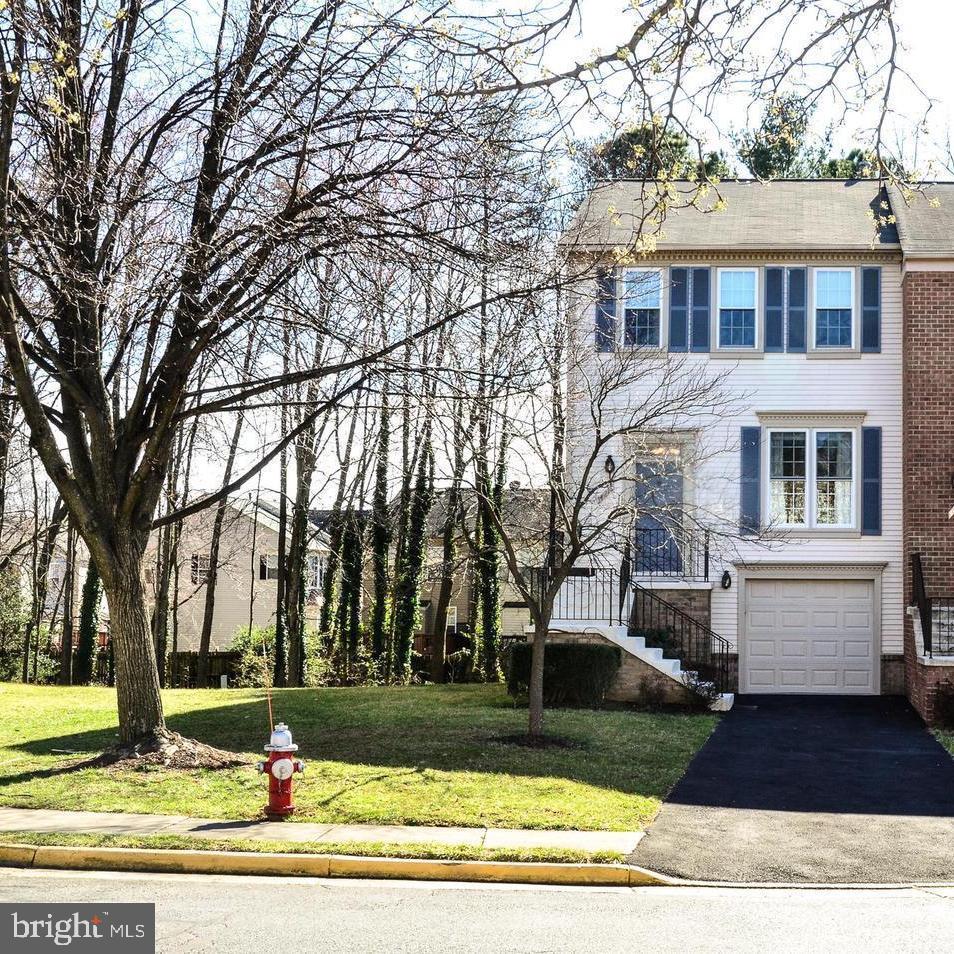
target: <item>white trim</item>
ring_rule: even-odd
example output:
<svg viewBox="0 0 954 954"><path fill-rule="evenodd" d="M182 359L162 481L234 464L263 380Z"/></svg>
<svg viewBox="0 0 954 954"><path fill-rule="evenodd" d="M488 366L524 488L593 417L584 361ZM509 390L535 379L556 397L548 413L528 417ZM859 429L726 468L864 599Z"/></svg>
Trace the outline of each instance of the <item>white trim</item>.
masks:
<svg viewBox="0 0 954 954"><path fill-rule="evenodd" d="M668 270L661 266L625 266L620 269L619 286L617 296L617 346L623 350L650 352L665 351L668 347L668 319L667 306L668 300L666 275ZM631 345L626 343L626 307L627 297L626 293L627 275L634 272L656 272L659 277L659 340L657 345Z"/></svg>
<svg viewBox="0 0 954 954"><path fill-rule="evenodd" d="M856 426L838 426L825 421L814 425L782 425L763 428L762 471L763 475L761 491L763 522L763 529L771 530L796 531L808 530L821 533L858 530L860 497L859 488L859 454L860 432ZM851 504L852 522L848 524L820 524L816 522L817 498L817 454L816 435L820 432L844 432L852 434L851 465ZM805 522L797 525L771 521L771 436L775 433L788 433L802 432L806 435Z"/></svg>
<svg viewBox="0 0 954 954"><path fill-rule="evenodd" d="M860 311L857 300L858 290L857 267L850 267L826 266L816 266L811 269L810 307L810 326L809 351L824 354L839 354L856 351L859 337L858 321ZM848 346L818 346L817 341L816 321L818 308L817 299L818 284L817 277L819 272L846 272L850 275L851 285L850 301L851 305L851 340Z"/></svg>
<svg viewBox="0 0 954 954"><path fill-rule="evenodd" d="M714 352L737 352L745 354L761 353L762 349L762 336L761 332L762 318L762 312L760 295L761 283L761 266L757 265L746 266L716 267L716 283L714 302L712 309L714 316L714 332L711 336L712 340L710 347ZM737 273L740 272L752 273L755 279L754 288L754 346L723 345L721 341L721 285L723 273Z"/></svg>

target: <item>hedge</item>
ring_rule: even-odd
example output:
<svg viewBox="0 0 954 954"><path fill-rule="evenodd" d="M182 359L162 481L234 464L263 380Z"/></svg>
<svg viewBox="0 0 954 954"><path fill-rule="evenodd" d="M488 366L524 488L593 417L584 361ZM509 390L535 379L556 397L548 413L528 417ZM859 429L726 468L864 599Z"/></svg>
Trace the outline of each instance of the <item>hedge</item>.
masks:
<svg viewBox="0 0 954 954"><path fill-rule="evenodd" d="M604 704L607 693L622 662L621 650L616 646L588 643L551 643L546 646L544 660L544 704L551 706L577 706L596 709ZM529 687L532 651L532 643L519 641L508 648L506 661L508 694L515 697L525 695Z"/></svg>

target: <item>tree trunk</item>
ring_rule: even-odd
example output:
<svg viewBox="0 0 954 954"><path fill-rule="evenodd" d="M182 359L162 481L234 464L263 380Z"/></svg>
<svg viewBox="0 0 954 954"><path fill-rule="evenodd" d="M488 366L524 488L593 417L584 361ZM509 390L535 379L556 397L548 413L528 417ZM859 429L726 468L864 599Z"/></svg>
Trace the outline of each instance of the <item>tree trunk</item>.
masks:
<svg viewBox="0 0 954 954"><path fill-rule="evenodd" d="M540 738L543 733L544 707L543 701L545 640L548 629L548 621L540 620L535 626L534 632L529 685L529 720L528 733L531 738Z"/></svg>
<svg viewBox="0 0 954 954"><path fill-rule="evenodd" d="M110 613L110 630L114 651L120 742L127 743L154 736L165 729L165 725L155 655L146 604L146 595L142 581L143 549L128 541L117 554L115 561L104 574L105 591Z"/></svg>
<svg viewBox="0 0 954 954"><path fill-rule="evenodd" d="M64 577L64 606L61 643L61 659L59 681L61 685L70 685L72 681L73 637L74 630L73 625L75 554L76 533L70 525L68 529L66 565Z"/></svg>
<svg viewBox="0 0 954 954"><path fill-rule="evenodd" d="M152 619L153 641L156 655L158 675L160 686L165 685L168 638L169 606L172 565L172 544L175 526L167 526L161 530L156 571L156 593Z"/></svg>

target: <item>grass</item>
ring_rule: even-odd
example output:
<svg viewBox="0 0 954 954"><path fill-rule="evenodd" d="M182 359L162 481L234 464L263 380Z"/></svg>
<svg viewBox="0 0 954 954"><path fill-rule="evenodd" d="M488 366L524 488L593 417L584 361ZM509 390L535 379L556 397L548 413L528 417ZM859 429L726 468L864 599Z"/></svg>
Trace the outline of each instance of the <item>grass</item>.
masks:
<svg viewBox="0 0 954 954"><path fill-rule="evenodd" d="M935 729L934 734L938 740L947 750L954 757L954 731L948 730L943 730Z"/></svg>
<svg viewBox="0 0 954 954"><path fill-rule="evenodd" d="M341 842L307 842L255 839L244 840L216 839L175 835L149 835L141 836L0 831L0 843L43 846L95 847L175 850L211 850L246 853L281 853L370 857L521 862L580 863L620 863L625 859L622 853L602 850L590 852L581 850L538 847L489 849L466 845L449 845L434 843Z"/></svg>
<svg viewBox="0 0 954 954"><path fill-rule="evenodd" d="M717 716L623 711L549 710L545 729L576 742L575 748L528 749L495 741L500 736L525 731L527 710L514 708L501 686L465 686L283 690L274 694L275 717L289 722L308 767L296 783L297 820L330 823L420 824L549 829L639 830L651 821L666 795L715 726ZM228 819L260 817L266 781L249 766L218 772L200 771L90 769L61 771L81 756L100 751L116 741L115 696L109 689L42 687L0 684L0 804L18 807L142 812ZM264 692L256 690L171 690L163 693L168 722L172 729L226 749L260 754L269 730Z"/></svg>

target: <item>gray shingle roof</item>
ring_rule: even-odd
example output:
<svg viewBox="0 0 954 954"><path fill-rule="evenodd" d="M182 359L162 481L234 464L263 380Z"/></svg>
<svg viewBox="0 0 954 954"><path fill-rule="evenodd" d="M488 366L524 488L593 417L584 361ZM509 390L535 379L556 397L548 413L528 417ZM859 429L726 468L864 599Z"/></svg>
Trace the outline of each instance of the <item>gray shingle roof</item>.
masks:
<svg viewBox="0 0 954 954"><path fill-rule="evenodd" d="M897 225L905 255L913 257L954 257L954 182L922 183L915 192L906 198L897 187L889 187L891 206L897 220Z"/></svg>
<svg viewBox="0 0 954 954"><path fill-rule="evenodd" d="M899 247L896 230L890 225L877 234L870 213L885 215L881 205L885 197L873 180L776 180L771 182L735 180L722 182L694 207L672 207L657 230L650 222L642 226L644 235L657 231L657 250L733 248L737 249L850 250L890 249ZM631 245L644 219L652 216L656 203L657 183L639 180L623 180L599 184L583 204L564 241L585 248ZM682 181L675 184L682 203L690 201L696 186ZM726 201L724 211L713 211L720 197Z"/></svg>

